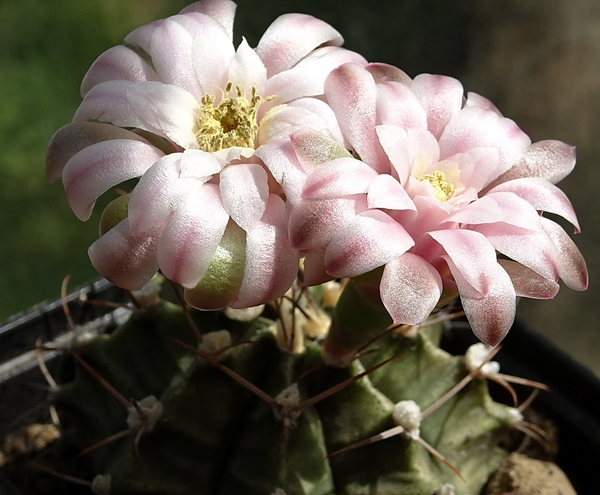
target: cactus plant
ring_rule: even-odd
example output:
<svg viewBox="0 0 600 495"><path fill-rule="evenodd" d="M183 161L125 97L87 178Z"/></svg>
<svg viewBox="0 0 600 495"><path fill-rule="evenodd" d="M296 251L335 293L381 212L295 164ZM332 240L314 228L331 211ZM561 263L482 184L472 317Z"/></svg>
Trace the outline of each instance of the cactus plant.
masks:
<svg viewBox="0 0 600 495"><path fill-rule="evenodd" d="M549 299L557 293L559 277L576 290L586 289L587 271L582 256L562 228L539 213L546 211L562 216L579 228L571 204L555 185L574 165L574 149L557 141L534 142L483 97L470 93L465 100L462 85L453 78L423 74L412 79L395 66L368 62L360 55L342 48L342 36L329 25L310 16L290 13L275 20L253 50L244 39L236 49L231 42L235 4L228 0L204 0L188 6L180 14L137 29L125 38L128 45L109 49L95 61L82 82L83 101L72 122L58 131L48 147L47 176L52 181L61 176L70 205L79 219L87 220L99 196L128 179L139 178L132 190L108 204L101 219L100 237L89 249L91 261L101 274L130 293L135 308L130 319L113 332L72 348L78 369L74 382L62 386L55 399L64 416L63 444L83 452L93 492L117 494L425 494L476 494L506 454L498 445L499 434L511 425L526 430L518 408L497 403L488 394L486 378L509 384L490 360L496 349L475 347L463 359L440 350L440 336L457 296L476 335L486 344L497 346L513 322L517 296ZM158 271L185 290L177 305L142 293Z"/></svg>

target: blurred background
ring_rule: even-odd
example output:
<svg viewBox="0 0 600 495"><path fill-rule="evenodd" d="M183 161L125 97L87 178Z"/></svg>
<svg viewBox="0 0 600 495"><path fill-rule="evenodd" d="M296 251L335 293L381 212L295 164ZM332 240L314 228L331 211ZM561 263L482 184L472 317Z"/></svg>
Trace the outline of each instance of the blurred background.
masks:
<svg viewBox="0 0 600 495"><path fill-rule="evenodd" d="M307 12L331 23L346 39L345 46L363 54L369 60L395 64L412 76L422 72L446 74L459 78L467 90L487 95L507 117L513 118L534 141L552 138L577 146L578 164L573 173L560 184L571 199L580 218L582 233L575 238L588 263L591 281L588 291L580 294L563 287L554 301L520 301L519 315L600 376L600 270L596 244L600 241L600 169L600 3L596 0L458 0L447 2L431 0L317 0L239 0L235 29L237 45L243 34L254 47L265 28L279 15L286 12ZM46 144L55 130L69 122L80 101L79 84L88 67L101 52L119 43L130 30L155 19L175 14L189 2L180 0L0 0L0 261L0 322L44 299L57 299L64 275L72 274L71 288L98 277L87 257L87 248L96 238L101 201L90 221L81 224L69 209L60 183L47 185L44 172Z"/></svg>

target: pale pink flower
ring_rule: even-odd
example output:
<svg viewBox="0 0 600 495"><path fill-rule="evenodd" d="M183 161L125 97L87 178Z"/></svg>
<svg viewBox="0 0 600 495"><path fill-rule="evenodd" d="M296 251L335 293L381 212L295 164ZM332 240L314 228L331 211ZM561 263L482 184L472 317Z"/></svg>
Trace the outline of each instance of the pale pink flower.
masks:
<svg viewBox="0 0 600 495"><path fill-rule="evenodd" d="M98 197L112 187L130 179L141 177L128 200L108 209L111 217L120 209L120 223L109 229L89 249L92 262L101 274L119 286L138 290L159 268L167 277L184 286L188 302L201 308L244 307L271 301L288 290L298 270L298 254L288 247L288 212L279 187L255 152L270 144L260 156L275 154L291 133L305 128L323 132L335 140L343 140L333 112L321 99L311 97L323 95L325 77L336 67L347 61L365 65L363 57L339 47L343 40L339 33L322 21L303 14L283 15L270 25L254 50L244 39L236 49L231 41L235 4L228 0L206 0L190 5L179 14L138 28L124 39L129 45L113 47L101 55L88 71L81 85L83 100L71 123L56 133L48 149L47 174L50 181L62 176L69 204L80 219L87 220Z"/></svg>
<svg viewBox="0 0 600 495"><path fill-rule="evenodd" d="M577 218L567 197L554 185L571 171L575 163L574 148L557 141L534 142L511 120L504 118L489 100L470 92L465 99L461 83L450 77L422 74L412 80L397 68L381 64L362 66L349 63L334 70L325 83L325 95L356 158L344 157L322 163L303 145L307 133L292 136L295 155L291 169L314 170L304 177L299 200L291 216L291 238L293 247L304 251L308 283L317 283L332 277L355 277L384 266L379 287L382 301L395 322L420 325L437 306L458 294L474 331L482 341L494 345L504 337L514 320L516 297L551 298L557 293L559 278L578 291L587 287L587 272L584 260L572 241L559 225L540 214L544 211L562 216L578 229Z"/></svg>

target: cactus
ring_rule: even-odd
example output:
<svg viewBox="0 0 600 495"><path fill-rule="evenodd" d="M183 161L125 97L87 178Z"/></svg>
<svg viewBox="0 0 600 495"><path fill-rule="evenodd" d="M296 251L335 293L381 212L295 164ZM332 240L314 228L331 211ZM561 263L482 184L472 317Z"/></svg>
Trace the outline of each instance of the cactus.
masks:
<svg viewBox="0 0 600 495"><path fill-rule="evenodd" d="M487 377L510 387L511 378L499 375L490 348L502 340L514 321L517 297L553 298L561 280L578 291L587 288L586 264L570 237L542 212L561 215L578 229L577 218L567 198L554 184L573 169L574 148L552 139L536 143L481 95L467 94L454 78L424 74L411 78L397 67L366 61L361 55L341 48L343 38L332 26L305 14L287 14L274 21L253 50L244 39L237 48L232 44L235 4L230 0L203 0L187 7L178 15L139 28L126 37L127 46L109 48L92 64L81 85L83 100L72 122L55 133L48 148L46 173L50 181L61 177L71 209L82 220L87 220L99 196L133 178L133 188L107 205L100 223L100 238L88 249L93 266L112 283L131 292L136 308L128 321L111 334L79 345L72 351L78 367L76 379L55 396L65 418L64 444L84 453L93 492L117 494L243 494L247 495L476 494L505 454L498 446L498 436L508 425L527 430L518 408L497 404L487 394ZM462 358L448 355L438 347L449 302L458 298L475 335L483 342ZM159 272L184 291L176 305L137 293Z"/></svg>
<svg viewBox="0 0 600 495"><path fill-rule="evenodd" d="M490 399L485 379L477 378L422 421L419 437L442 454L463 479L409 435L402 434L329 457L333 453L394 427L394 405L412 399L423 411L470 373L461 357L451 356L437 346L444 323L435 323L409 335L391 331L360 352L364 355L343 368L323 365L322 339L304 336L300 350L288 348L274 329L275 313L268 308L250 323L230 319L222 312L192 312L203 341L226 328L234 344L224 357L211 357L198 350L197 339L180 306L164 301L136 312L115 331L76 346L78 368L75 380L62 386L55 400L65 424L62 441L77 452L128 429L128 410L99 380L98 375L125 397L140 402L153 395L162 405L162 413L150 430L138 435L135 427L127 436L96 448L82 457L93 475L110 475L110 494L266 494L309 495L378 493L383 494L416 494L449 493L476 494L506 454L497 445L499 435L512 423L511 409ZM271 400L266 400L223 371L224 366L263 391ZM311 399L357 375L365 375L313 404ZM320 303L319 288L311 290L312 305ZM276 398L287 390L292 406Z"/></svg>

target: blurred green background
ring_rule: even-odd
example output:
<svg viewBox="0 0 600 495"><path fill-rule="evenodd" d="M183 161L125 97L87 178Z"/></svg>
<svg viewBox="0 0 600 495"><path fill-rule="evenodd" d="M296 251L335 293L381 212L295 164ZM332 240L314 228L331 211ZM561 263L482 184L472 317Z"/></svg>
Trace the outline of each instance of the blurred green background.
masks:
<svg viewBox="0 0 600 495"><path fill-rule="evenodd" d="M575 238L590 265L591 289L582 294L563 288L554 302L522 301L518 310L521 316L600 375L600 316L597 245L600 235L598 188L600 184L597 162L600 152L600 1L594 0L457 0L450 2L427 0L346 0L297 1L239 0L235 30L237 42L243 34L254 47L263 31L280 13L305 11L329 22L346 38L346 47L360 52L369 60L396 64L412 76L422 72L442 73L460 78L466 89L490 97L505 115L515 120L535 141L550 138L563 140L578 147L578 167L561 185L571 198L581 219L583 234ZM175 14L189 2L182 0L0 0L0 259L5 260L0 272L0 321L45 299L57 298L64 275L72 274L72 287L97 277L87 257L87 247L96 239L99 208L88 222L80 223L68 208L61 184L46 184L44 172L45 148L54 131L69 122L80 101L79 84L88 67L101 52L120 42L129 31L156 18Z"/></svg>

